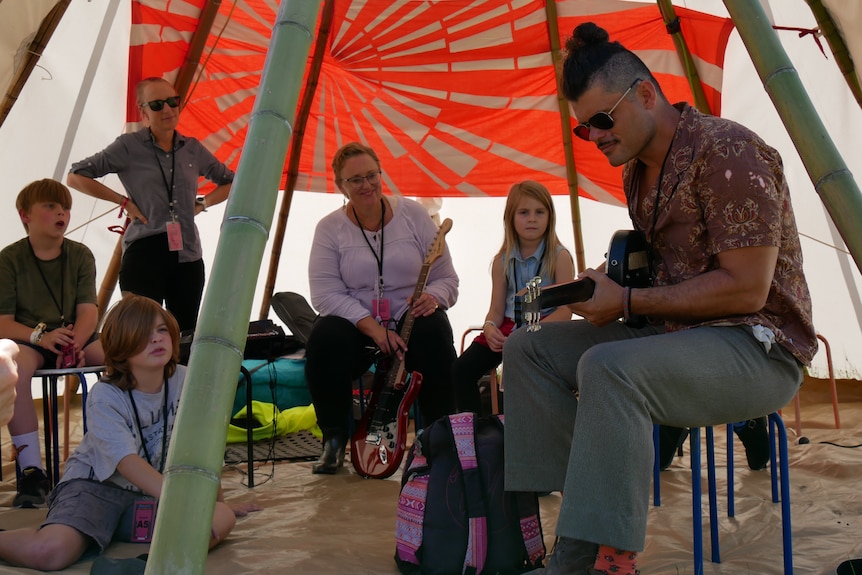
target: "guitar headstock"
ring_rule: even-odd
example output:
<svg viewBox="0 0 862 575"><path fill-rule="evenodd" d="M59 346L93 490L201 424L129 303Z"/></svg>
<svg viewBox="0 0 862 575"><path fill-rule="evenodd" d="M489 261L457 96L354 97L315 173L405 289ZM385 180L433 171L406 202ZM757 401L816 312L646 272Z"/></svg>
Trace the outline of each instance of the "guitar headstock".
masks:
<svg viewBox="0 0 862 575"><path fill-rule="evenodd" d="M446 218L441 224L435 237L427 252L425 260L425 264L431 265L437 259L442 256L445 250L445 236L451 229L452 225L452 221L450 218Z"/></svg>
<svg viewBox="0 0 862 575"><path fill-rule="evenodd" d="M541 305L540 301L542 280L540 276L536 276L527 282L525 288L517 293L515 299L515 322L518 327L526 325L529 332L539 331L541 328L540 322L541 316Z"/></svg>

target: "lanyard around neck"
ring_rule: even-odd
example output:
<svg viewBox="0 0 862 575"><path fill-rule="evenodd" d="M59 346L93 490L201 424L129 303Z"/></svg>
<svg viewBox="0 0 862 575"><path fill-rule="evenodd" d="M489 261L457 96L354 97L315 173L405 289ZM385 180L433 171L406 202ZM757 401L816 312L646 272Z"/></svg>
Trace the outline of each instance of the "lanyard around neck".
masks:
<svg viewBox="0 0 862 575"><path fill-rule="evenodd" d="M169 391L168 380L165 379L163 390L164 397L163 408L163 430L161 459L159 467L156 467L149 454L146 444L139 415L133 395L132 390L128 390L129 397L131 402L142 447L147 461L151 466L161 473L163 472L166 455L168 416L168 399Z"/></svg>
<svg viewBox="0 0 862 575"><path fill-rule="evenodd" d="M155 158L159 167L163 182L167 191L169 203L169 208L172 215L174 214L174 201L173 196L175 169L176 143L177 135L176 131L173 132L171 149L170 153L171 161L171 178L169 183L165 174L158 154L155 137L150 130L152 144Z"/></svg>
<svg viewBox="0 0 862 575"><path fill-rule="evenodd" d="M61 256L60 254L61 266L60 299L58 300L47 279L41 266L40 260L36 255L31 243L28 238L27 243L29 247L37 268L45 286L58 309L60 314L60 326L65 327L64 303L65 289L65 265L66 261L65 254L65 243L61 244Z"/></svg>
<svg viewBox="0 0 862 575"><path fill-rule="evenodd" d="M513 257L511 258L512 264L513 279L515 287L514 294L527 285L525 281L523 287L519 281L517 269L517 261L519 258ZM546 246L542 246L542 253L540 258L538 258L538 266L536 271L536 275L541 275L541 272L546 250L545 249ZM521 258L525 265L528 258ZM520 246L519 248L519 257L520 255ZM534 257L533 255L528 257Z"/></svg>
<svg viewBox="0 0 862 575"><path fill-rule="evenodd" d="M367 236L364 228L356 212L355 208L351 206L355 218L365 241L372 253L378 265L378 280L379 296L382 297L384 284L383 277L383 263L384 241L384 234L385 212L386 206L384 201L381 197L381 201L380 246L379 255L374 249Z"/></svg>

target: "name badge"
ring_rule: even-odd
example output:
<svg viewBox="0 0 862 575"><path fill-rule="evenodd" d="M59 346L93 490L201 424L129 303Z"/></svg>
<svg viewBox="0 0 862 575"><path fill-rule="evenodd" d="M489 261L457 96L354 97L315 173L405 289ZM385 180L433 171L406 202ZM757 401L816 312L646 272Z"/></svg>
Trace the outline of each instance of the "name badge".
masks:
<svg viewBox="0 0 862 575"><path fill-rule="evenodd" d="M152 539L154 527L156 508L156 502L152 500L144 500L140 501L136 501L134 505L134 510L131 542L150 543Z"/></svg>
<svg viewBox="0 0 862 575"><path fill-rule="evenodd" d="M183 248L183 244L181 226L179 222L168 222L166 226L169 250L173 252L176 251L181 251Z"/></svg>
<svg viewBox="0 0 862 575"><path fill-rule="evenodd" d="M379 298L373 300L373 312L375 319L378 323L387 323L390 319L390 300L387 298Z"/></svg>

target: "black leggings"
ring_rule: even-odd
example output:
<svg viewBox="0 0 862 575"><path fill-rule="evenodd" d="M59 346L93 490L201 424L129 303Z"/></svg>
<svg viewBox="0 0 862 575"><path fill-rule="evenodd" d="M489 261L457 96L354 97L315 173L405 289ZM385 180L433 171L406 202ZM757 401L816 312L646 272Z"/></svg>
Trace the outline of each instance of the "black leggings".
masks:
<svg viewBox="0 0 862 575"><path fill-rule="evenodd" d="M321 316L314 322L306 349L305 375L320 427L337 431L346 437L352 406L352 382L366 371L373 362L376 345L372 339L362 334L351 321L335 316ZM451 366L456 357L451 326L444 311L438 309L433 315L415 319L405 360L405 368L409 371L418 371L423 377L419 400L423 423L427 425L439 418L454 412L453 391L450 378ZM399 330L403 322L403 317L398 324Z"/></svg>
<svg viewBox="0 0 862 575"><path fill-rule="evenodd" d="M120 288L124 292L129 292L148 297L163 305L175 316L181 331L194 330L197 321L205 279L204 265L202 260L179 263L179 252L173 252L168 249L167 232L136 240L126 248L123 256L119 279Z"/></svg>
<svg viewBox="0 0 862 575"><path fill-rule="evenodd" d="M502 361L502 352L494 352L487 346L474 341L452 364L452 381L454 386L456 407L459 412L466 411L480 412L481 402L478 381L484 374L500 365Z"/></svg>

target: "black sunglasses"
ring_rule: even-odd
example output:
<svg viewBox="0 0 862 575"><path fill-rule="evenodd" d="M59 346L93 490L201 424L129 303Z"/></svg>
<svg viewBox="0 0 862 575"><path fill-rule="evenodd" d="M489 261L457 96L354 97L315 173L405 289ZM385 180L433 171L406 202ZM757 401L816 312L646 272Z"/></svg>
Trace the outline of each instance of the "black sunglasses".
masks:
<svg viewBox="0 0 862 575"><path fill-rule="evenodd" d="M581 139L589 141L590 137L590 128L594 127L601 130L611 130L614 126L614 120L612 114L618 106L641 79L636 79L622 95L612 107L606 112L599 112L592 116L588 122L580 123L573 128L573 133Z"/></svg>
<svg viewBox="0 0 862 575"><path fill-rule="evenodd" d="M162 110L165 104L169 105L171 108L175 108L179 106L180 102L180 96L173 96L166 99L159 99L150 101L143 104L142 103L142 107L147 106L153 111L157 112Z"/></svg>

